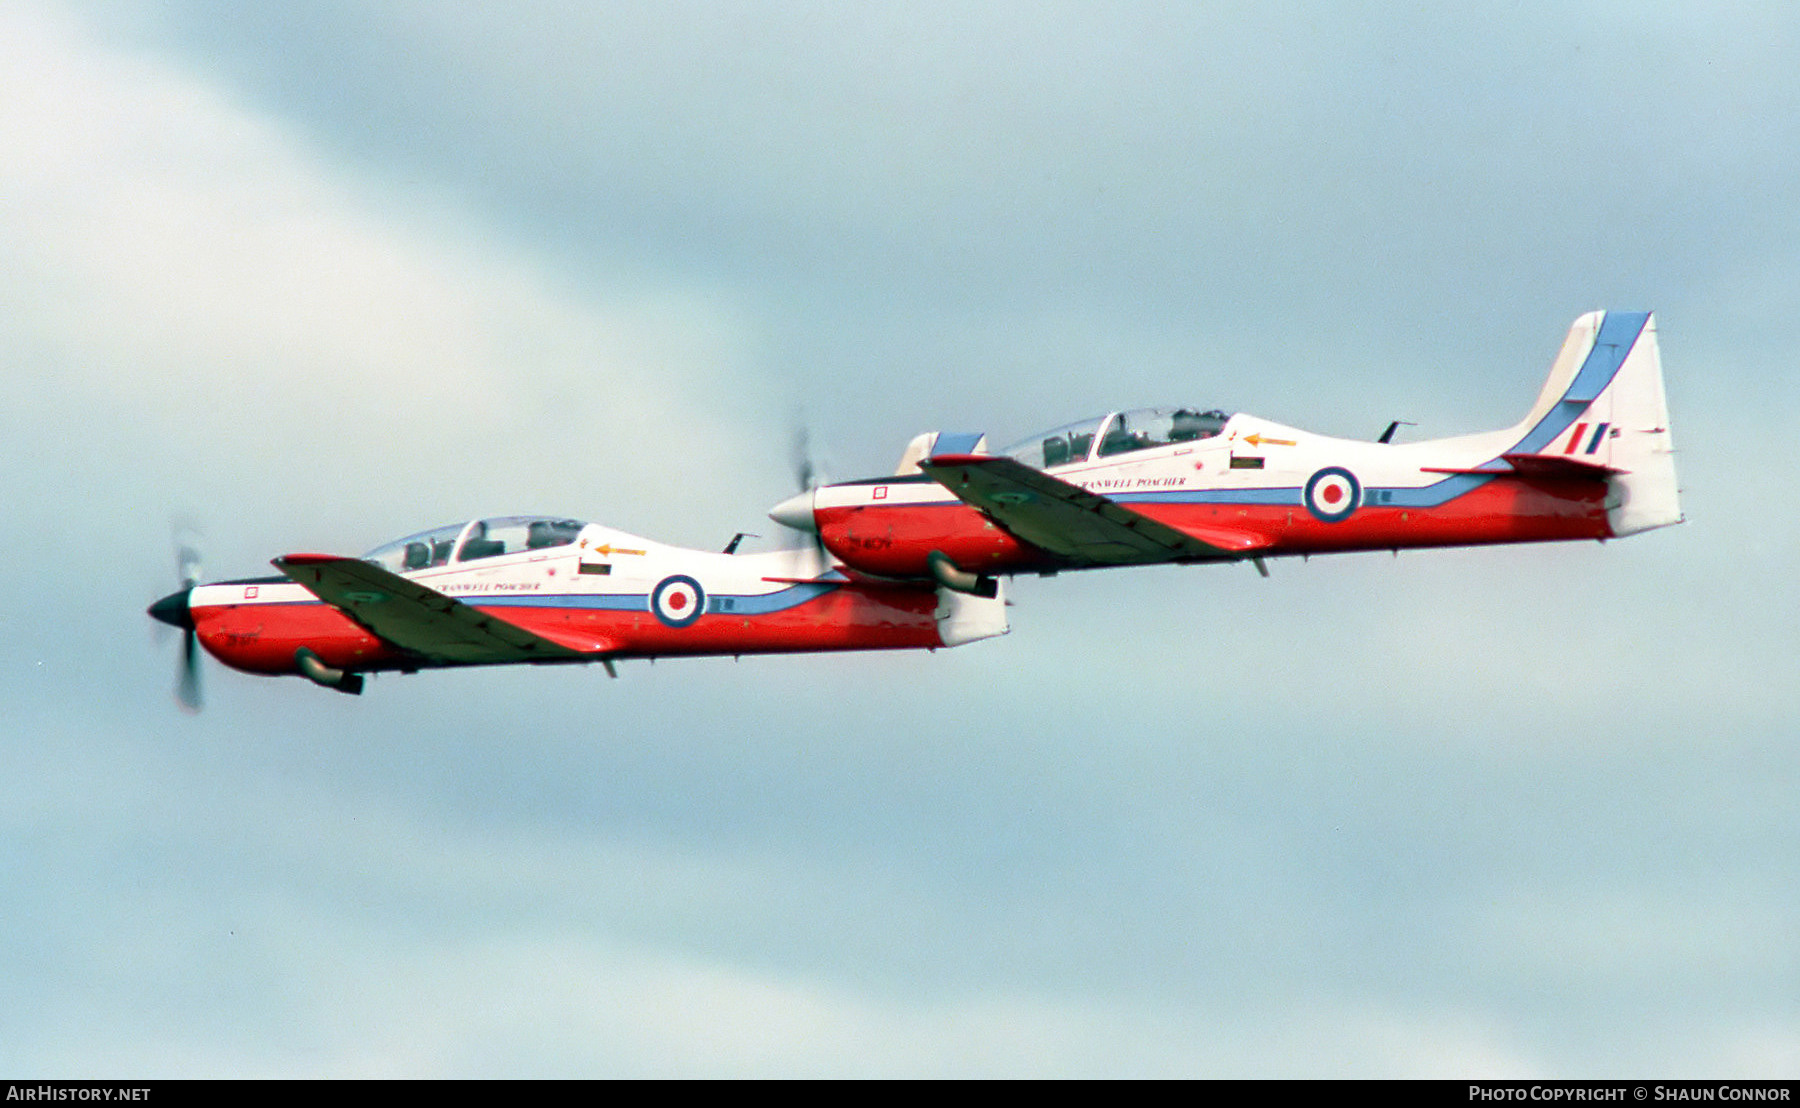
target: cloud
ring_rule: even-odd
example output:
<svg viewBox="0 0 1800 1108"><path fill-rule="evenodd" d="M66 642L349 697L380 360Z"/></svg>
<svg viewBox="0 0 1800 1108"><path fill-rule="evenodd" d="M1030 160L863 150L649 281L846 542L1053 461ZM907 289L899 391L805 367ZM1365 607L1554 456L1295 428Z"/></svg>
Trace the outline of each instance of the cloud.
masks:
<svg viewBox="0 0 1800 1108"><path fill-rule="evenodd" d="M297 507L353 486L402 529L436 520L399 514L408 501L485 503L532 476L547 496L661 484L670 509L645 521L666 523L717 501L662 478L666 459L693 473L729 471L750 450L738 412L710 397L743 381L756 340L737 308L698 289L633 285L577 296L522 248L483 231L448 196L395 186L329 157L303 135L190 74L85 37L77 24L28 8L6 14L0 122L11 153L0 175L9 202L0 226L14 396L47 423L67 423L78 410L90 434L175 444L191 468L189 496L223 508L227 476L281 483ZM773 448L758 463L782 464Z"/></svg>
<svg viewBox="0 0 1800 1108"><path fill-rule="evenodd" d="M1496 16L1219 7L1151 12L1072 4L839 10L827 5L523 5L500 15L434 6L9 5L0 16L0 301L9 515L0 822L20 848L6 872L0 1044L32 1071L222 1074L1575 1074L1669 1068L1752 1074L1793 1070L1791 899L1791 537L1772 449L1797 406L1768 352L1794 347L1792 219L1792 17L1751 5L1696 17L1565 4ZM383 678L360 700L209 669L212 708L197 720L166 714L169 657L148 651L143 605L170 586L167 516L184 507L206 526L211 576L253 572L284 549L348 550L474 512L559 509L699 546L722 541L787 492L788 412L802 399L840 478L885 469L908 436L932 426L1014 435L1119 404L1194 399L1365 438L1401 417L1422 437L1516 420L1575 313L1606 306L1658 308L1690 523L1620 544L1371 555L1273 566L1135 570L1017 581L1013 636L953 652L628 665L616 683L597 672L480 671Z"/></svg>

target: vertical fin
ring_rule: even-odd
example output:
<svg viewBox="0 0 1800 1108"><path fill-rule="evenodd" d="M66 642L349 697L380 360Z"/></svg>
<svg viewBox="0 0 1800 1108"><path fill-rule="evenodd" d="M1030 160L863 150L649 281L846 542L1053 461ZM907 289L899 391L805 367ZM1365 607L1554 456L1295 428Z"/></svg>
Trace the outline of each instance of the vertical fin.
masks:
<svg viewBox="0 0 1800 1108"><path fill-rule="evenodd" d="M919 463L925 459L939 454L984 454L989 452L985 433L967 432L924 432L912 439L903 452L895 471L895 476L915 475L921 472Z"/></svg>
<svg viewBox="0 0 1800 1108"><path fill-rule="evenodd" d="M1681 514L1655 321L1652 312L1590 312L1575 321L1530 414L1515 429L1519 438L1507 455L1546 455L1621 471L1609 480L1608 520L1615 537L1681 522Z"/></svg>

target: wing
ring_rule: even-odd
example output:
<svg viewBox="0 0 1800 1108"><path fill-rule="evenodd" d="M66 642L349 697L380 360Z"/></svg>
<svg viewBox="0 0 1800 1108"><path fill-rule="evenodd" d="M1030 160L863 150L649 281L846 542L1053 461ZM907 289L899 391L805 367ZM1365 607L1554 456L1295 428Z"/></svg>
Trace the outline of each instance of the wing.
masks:
<svg viewBox="0 0 1800 1108"><path fill-rule="evenodd" d="M1264 536L1220 528L1198 535L1166 525L1108 498L1086 490L1005 456L951 455L934 457L920 463L920 468L963 501L982 511L1016 536L1054 554L1085 565L1139 564L1178 560L1208 560L1241 558L1269 544Z"/></svg>
<svg viewBox="0 0 1800 1108"><path fill-rule="evenodd" d="M385 641L431 661L448 664L469 664L586 659L607 653L614 645L606 640L581 634L559 634L553 639L482 612L461 601L368 562L352 558L317 554L292 554L272 561L277 569Z"/></svg>

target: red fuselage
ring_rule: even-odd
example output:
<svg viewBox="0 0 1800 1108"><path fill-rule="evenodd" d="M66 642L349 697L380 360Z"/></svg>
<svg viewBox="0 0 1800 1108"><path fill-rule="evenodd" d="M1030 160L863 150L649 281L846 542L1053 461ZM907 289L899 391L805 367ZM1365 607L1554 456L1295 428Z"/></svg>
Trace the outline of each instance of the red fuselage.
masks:
<svg viewBox="0 0 1800 1108"><path fill-rule="evenodd" d="M1222 528L1255 534L1266 541L1256 555L1270 557L1391 549L1610 538L1604 485L1596 482L1531 481L1512 477L1489 480L1440 504L1425 506L1365 505L1337 523L1318 519L1300 503L1270 504L1115 498L1139 513L1180 530L1204 534ZM869 574L914 578L928 574L927 556L938 550L970 572L1001 574L1070 568L1070 563L1013 536L976 508L949 497L930 503L875 501L859 505L818 506L814 515L824 545L848 566Z"/></svg>
<svg viewBox="0 0 1800 1108"><path fill-rule="evenodd" d="M574 596L536 596L541 603L473 604L476 609L545 636L566 638L572 633L619 645L605 651L613 659L629 658L919 648L943 646L934 616L936 593L915 587L878 589L842 584L781 610L747 614L708 612L684 628L666 626L645 604L636 611L583 607ZM301 648L311 649L327 666L361 672L426 669L436 664L382 641L339 610L316 599L268 603L219 597L219 591L242 587L220 585L194 590L202 595L191 609L194 628L206 650L226 665L245 672L274 675L297 673L295 654ZM255 586L264 593L285 583L271 582Z"/></svg>

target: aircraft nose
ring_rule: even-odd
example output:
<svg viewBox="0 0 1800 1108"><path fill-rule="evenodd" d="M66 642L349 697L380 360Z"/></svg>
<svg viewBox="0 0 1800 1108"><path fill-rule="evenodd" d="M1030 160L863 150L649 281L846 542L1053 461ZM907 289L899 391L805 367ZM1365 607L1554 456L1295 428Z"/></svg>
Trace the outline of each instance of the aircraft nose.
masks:
<svg viewBox="0 0 1800 1108"><path fill-rule="evenodd" d="M814 517L814 490L807 490L791 497L777 505L768 512L769 518L787 527L806 532L815 532L817 528Z"/></svg>
<svg viewBox="0 0 1800 1108"><path fill-rule="evenodd" d="M146 610L151 617L170 625L187 630L193 630L194 626L190 602L191 589L183 589L158 600Z"/></svg>

